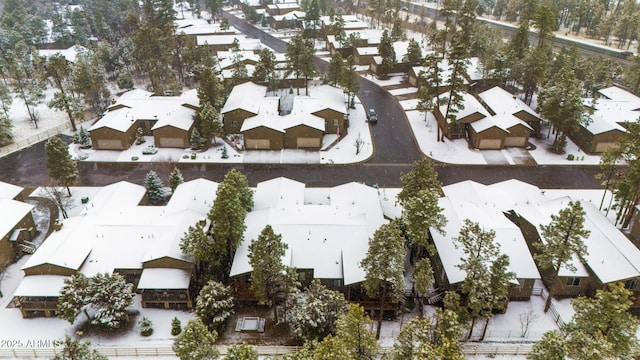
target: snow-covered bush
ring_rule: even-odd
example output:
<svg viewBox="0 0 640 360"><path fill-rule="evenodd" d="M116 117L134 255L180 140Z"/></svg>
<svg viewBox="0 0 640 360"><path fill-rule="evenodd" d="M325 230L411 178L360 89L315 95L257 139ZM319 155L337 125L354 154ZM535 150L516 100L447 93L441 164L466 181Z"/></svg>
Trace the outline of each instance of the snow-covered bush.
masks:
<svg viewBox="0 0 640 360"><path fill-rule="evenodd" d="M234 301L229 288L218 282L211 280L201 290L196 300L196 314L209 329L220 331L224 326L227 320L234 312Z"/></svg>
<svg viewBox="0 0 640 360"><path fill-rule="evenodd" d="M147 337L145 336L150 336L153 332L153 328L152 321L147 318L148 317L143 317L141 321L139 322L140 332L141 335Z"/></svg>
<svg viewBox="0 0 640 360"><path fill-rule="evenodd" d="M175 316L172 320L171 325L171 335L175 336L180 334L182 331L181 325L181 321L176 317Z"/></svg>

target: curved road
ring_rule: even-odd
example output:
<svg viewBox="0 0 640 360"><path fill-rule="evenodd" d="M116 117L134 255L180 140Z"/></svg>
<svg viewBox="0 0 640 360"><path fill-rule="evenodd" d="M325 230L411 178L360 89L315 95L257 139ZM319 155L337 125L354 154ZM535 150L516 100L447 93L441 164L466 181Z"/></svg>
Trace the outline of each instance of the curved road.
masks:
<svg viewBox="0 0 640 360"><path fill-rule="evenodd" d="M371 185L376 184L386 187L396 187L400 186L399 175L410 170L412 162L423 156L416 144L415 139L403 111L393 96L372 82L361 78L359 96L365 108L375 108L381 118L372 128L374 147L374 155L366 163L349 165L226 164L109 163L78 162L79 175L78 186L101 186L123 180L141 185L148 170L155 170L167 177L171 169L177 165L183 173L185 181L201 177L220 182L230 168L239 169L247 176L251 185L279 176L283 176L303 182L310 186L333 186L353 181L361 182ZM597 188L601 185L593 178L599 171L598 166L508 166L435 164L440 179L445 185L469 179L487 184L510 179L519 179L544 188ZM0 159L0 180L24 186L37 186L49 184L49 180L45 164L44 141L33 146ZM286 43L232 16L228 16L230 24L249 35L257 38L276 51L284 52ZM321 72L326 71L327 63L316 57L316 63Z"/></svg>

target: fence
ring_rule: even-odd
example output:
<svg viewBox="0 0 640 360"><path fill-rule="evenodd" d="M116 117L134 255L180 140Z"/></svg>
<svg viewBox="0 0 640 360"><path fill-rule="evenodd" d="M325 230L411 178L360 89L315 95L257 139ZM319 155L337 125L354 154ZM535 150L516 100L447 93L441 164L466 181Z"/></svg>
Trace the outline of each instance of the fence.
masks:
<svg viewBox="0 0 640 360"><path fill-rule="evenodd" d="M551 302L549 310L553 316L554 321L555 321L558 326L560 331L564 334L564 327L565 323L556 309L553 304ZM541 297L545 300L547 299L548 295L548 294L545 290L541 289L540 294Z"/></svg>
<svg viewBox="0 0 640 360"><path fill-rule="evenodd" d="M34 144L47 139L58 134L63 131L69 129L70 125L66 124L62 124L55 127L23 139L17 141L4 147L0 148L0 155L7 155L11 153L30 146Z"/></svg>

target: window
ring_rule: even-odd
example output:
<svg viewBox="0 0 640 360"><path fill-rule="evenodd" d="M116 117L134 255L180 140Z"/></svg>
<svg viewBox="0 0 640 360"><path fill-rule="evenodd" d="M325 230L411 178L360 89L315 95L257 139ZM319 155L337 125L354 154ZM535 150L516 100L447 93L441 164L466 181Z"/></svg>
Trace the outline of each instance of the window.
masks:
<svg viewBox="0 0 640 360"><path fill-rule="evenodd" d="M626 281L625 282L625 289L634 290L636 289L638 283L638 279L631 279Z"/></svg>
<svg viewBox="0 0 640 360"><path fill-rule="evenodd" d="M579 286L580 282L580 278L574 277L568 277L567 280L566 285L571 286Z"/></svg>
<svg viewBox="0 0 640 360"><path fill-rule="evenodd" d="M338 119L333 119L333 126L338 126Z"/></svg>

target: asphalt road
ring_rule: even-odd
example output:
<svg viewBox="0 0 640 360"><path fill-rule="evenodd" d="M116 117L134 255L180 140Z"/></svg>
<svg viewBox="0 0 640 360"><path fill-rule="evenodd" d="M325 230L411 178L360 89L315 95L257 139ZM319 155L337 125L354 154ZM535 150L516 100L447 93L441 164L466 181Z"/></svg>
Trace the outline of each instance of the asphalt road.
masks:
<svg viewBox="0 0 640 360"><path fill-rule="evenodd" d="M310 186L333 186L353 181L388 187L400 187L399 176L410 169L412 162L423 156L417 146L414 137L404 113L395 98L372 82L361 77L359 96L365 108L375 108L379 116L378 124L371 124L374 144L374 155L365 163L349 165L240 164L233 165L225 164L114 163L78 162L79 175L78 186L101 186L124 180L142 185L147 171L154 170L167 177L172 168L178 165L186 181L201 177L220 182L229 169L236 168L246 175L251 186L255 186L258 182L282 176L303 182ZM519 179L544 188L597 188L601 185L593 178L599 171L598 166L508 166L435 164L440 179L445 185L466 180L473 180L487 184L510 179ZM0 180L23 186L35 186L46 185L50 182L45 164L44 141L0 159ZM241 31L260 40L276 51L285 52L285 43L232 16L228 16L230 23ZM326 62L317 58L316 62L321 72L326 71Z"/></svg>

